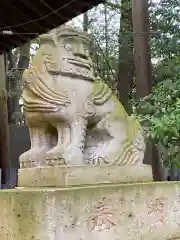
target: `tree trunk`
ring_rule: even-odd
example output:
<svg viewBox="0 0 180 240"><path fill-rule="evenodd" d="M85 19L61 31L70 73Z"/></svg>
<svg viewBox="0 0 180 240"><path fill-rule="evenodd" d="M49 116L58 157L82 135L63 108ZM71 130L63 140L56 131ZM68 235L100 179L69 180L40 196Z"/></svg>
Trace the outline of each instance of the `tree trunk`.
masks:
<svg viewBox="0 0 180 240"><path fill-rule="evenodd" d="M13 55L12 50L7 53L8 62L9 60L8 69L9 71L16 67L16 65Z"/></svg>
<svg viewBox="0 0 180 240"><path fill-rule="evenodd" d="M152 70L150 50L149 43L149 23L148 4L148 0L133 0L132 2L133 10L132 14L133 18L133 30L135 54L136 77L136 93L138 98L142 98L150 94L152 89ZM144 163L152 166L153 172L153 177L155 181L163 180L163 175L161 167L161 164L156 147L153 143L147 142L147 148L145 154Z"/></svg>
<svg viewBox="0 0 180 240"><path fill-rule="evenodd" d="M12 50L7 53L8 64L6 69L9 71L11 71L11 70L16 68L16 66L12 51ZM8 120L9 124L11 123L13 114L13 105L12 98L8 96L7 102L8 112ZM7 91L8 93L12 90L10 89L13 89L12 82L10 77L7 77Z"/></svg>
<svg viewBox="0 0 180 240"><path fill-rule="evenodd" d="M89 23L88 14L86 11L83 15L83 30L84 32L88 32Z"/></svg>
<svg viewBox="0 0 180 240"><path fill-rule="evenodd" d="M17 66L16 76L15 80L14 77L11 82L11 92L13 92L13 95L11 99L12 103L12 106L13 116L11 119L11 123L12 123L16 124L20 122L21 118L21 111L19 103L20 98L20 94L19 94L22 82L21 83L21 79L23 71L29 67L30 53L30 42L29 42L19 47L19 60Z"/></svg>
<svg viewBox="0 0 180 240"><path fill-rule="evenodd" d="M5 66L5 59L4 55L0 55L0 71L1 75L0 86L0 167L2 170L2 183L5 183L7 179L6 178L7 168L10 167L9 148L9 137L8 118L7 102L6 85L6 80L5 71L6 73Z"/></svg>
<svg viewBox="0 0 180 240"><path fill-rule="evenodd" d="M17 67L21 69L21 68L23 69L27 69L29 67L30 53L30 42L25 43L24 45L20 46L20 54L18 63Z"/></svg>
<svg viewBox="0 0 180 240"><path fill-rule="evenodd" d="M105 43L105 54L106 60L104 57L103 61L104 65L103 63L104 67L103 65L103 71L104 77L108 83L110 80L110 70L106 59L110 58L109 57L109 44L108 29L108 24L107 11L107 7L105 3L104 8L104 27Z"/></svg>
<svg viewBox="0 0 180 240"><path fill-rule="evenodd" d="M133 3L133 23L134 49L135 55L136 77L136 89L137 97L140 98L144 97L150 94L152 89L152 70L151 59L149 43L149 23L148 4L148 0L134 0Z"/></svg>
<svg viewBox="0 0 180 240"><path fill-rule="evenodd" d="M132 93L133 83L134 64L133 59L133 39L131 34L132 30L132 11L131 2L130 0L122 0L121 5L121 17L120 21L119 40L119 64L117 76L118 81L117 84L118 97L121 102L129 114L132 113L132 108L130 102L130 97ZM129 1L129 4L127 8L127 3Z"/></svg>

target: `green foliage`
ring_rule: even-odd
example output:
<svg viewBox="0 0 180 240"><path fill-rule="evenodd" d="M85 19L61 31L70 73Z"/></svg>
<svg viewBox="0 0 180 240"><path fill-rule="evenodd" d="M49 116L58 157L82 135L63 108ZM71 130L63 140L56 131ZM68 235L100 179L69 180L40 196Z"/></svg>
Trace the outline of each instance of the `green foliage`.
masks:
<svg viewBox="0 0 180 240"><path fill-rule="evenodd" d="M151 45L152 57L165 58L180 54L180 40L179 42L180 35L179 14L180 9L180 5L179 1L175 0L172 1L168 0L162 0L155 4L151 4L150 9L150 20L151 30L153 33L151 36Z"/></svg>
<svg viewBox="0 0 180 240"><path fill-rule="evenodd" d="M148 96L135 102L135 108L139 118L144 128L147 137L152 140L159 145L159 144L168 151L165 164L168 165L172 161L179 165L180 153L180 70L180 59L176 58L169 60L163 61L160 65L156 67L155 71L156 77L159 81L153 87L152 93Z"/></svg>
<svg viewBox="0 0 180 240"><path fill-rule="evenodd" d="M175 0L174 1L166 0L161 0L157 2L151 0L150 9L150 29L152 32L150 38L151 56L158 64L153 65L153 77L154 75L152 93L143 99L137 101L134 96L133 103L135 107L135 111L143 126L147 138L156 143L158 147L160 146L164 156L161 156L165 165L170 165L174 163L180 168L180 57L180 35L179 14L180 6L179 1Z"/></svg>

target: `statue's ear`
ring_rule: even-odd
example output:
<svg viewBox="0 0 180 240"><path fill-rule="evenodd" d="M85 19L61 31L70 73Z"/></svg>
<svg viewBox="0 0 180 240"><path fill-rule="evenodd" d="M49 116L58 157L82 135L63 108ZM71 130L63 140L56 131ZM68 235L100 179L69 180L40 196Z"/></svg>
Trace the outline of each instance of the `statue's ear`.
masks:
<svg viewBox="0 0 180 240"><path fill-rule="evenodd" d="M41 44L39 45L44 44L49 42L50 44L50 42L55 44L56 45L58 44L57 37L57 31L58 30L54 29L49 32L45 34L43 34L39 36L40 43Z"/></svg>
<svg viewBox="0 0 180 240"><path fill-rule="evenodd" d="M58 74L60 71L59 56L59 52L56 35L55 33L51 33L47 34L44 34L40 36L40 44L42 49L43 59L43 60L48 72L49 72L52 74Z"/></svg>

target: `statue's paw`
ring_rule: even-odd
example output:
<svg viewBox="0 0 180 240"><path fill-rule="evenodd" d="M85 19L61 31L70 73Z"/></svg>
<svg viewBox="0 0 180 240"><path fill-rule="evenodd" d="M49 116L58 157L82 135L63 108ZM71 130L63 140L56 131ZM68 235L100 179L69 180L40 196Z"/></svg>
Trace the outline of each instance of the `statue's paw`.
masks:
<svg viewBox="0 0 180 240"><path fill-rule="evenodd" d="M109 163L105 157L99 157L95 158L89 159L87 161L88 164L97 166L98 165L102 165L109 164Z"/></svg>
<svg viewBox="0 0 180 240"><path fill-rule="evenodd" d="M22 154L19 158L20 164L20 168L29 168L36 167L42 165L43 165L43 163L47 149L46 147L41 147L43 148L33 148L26 152Z"/></svg>
<svg viewBox="0 0 180 240"><path fill-rule="evenodd" d="M65 161L64 155L63 157L64 150L59 147L55 146L57 147L55 147L47 152L45 156L45 164L49 166L57 166L66 164Z"/></svg>
<svg viewBox="0 0 180 240"><path fill-rule="evenodd" d="M28 167L29 157L29 152L31 151L28 151L26 152L21 155L20 156L19 158L20 168L27 168Z"/></svg>
<svg viewBox="0 0 180 240"><path fill-rule="evenodd" d="M66 149L66 151L64 153L64 157L66 160L66 164L71 165L83 165L84 163L84 155L82 151L79 147L73 145L69 145Z"/></svg>
<svg viewBox="0 0 180 240"><path fill-rule="evenodd" d="M20 164L20 168L27 168L36 167L37 163L36 158L37 160L37 153L38 149L30 149L30 150L26 152L21 155L20 154L19 160Z"/></svg>

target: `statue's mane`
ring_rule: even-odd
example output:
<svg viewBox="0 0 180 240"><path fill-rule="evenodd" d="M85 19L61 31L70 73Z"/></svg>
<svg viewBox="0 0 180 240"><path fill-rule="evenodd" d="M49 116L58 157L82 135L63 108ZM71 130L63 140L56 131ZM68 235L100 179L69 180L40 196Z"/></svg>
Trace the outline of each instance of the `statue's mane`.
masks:
<svg viewBox="0 0 180 240"><path fill-rule="evenodd" d="M46 67L46 70L51 74L58 74L60 70L60 67L58 63L59 50L56 42L54 38L55 38L54 34L50 34L44 34L47 36L44 36L42 40L40 37L40 47L37 52L32 62L32 66L38 70L36 71L44 72Z"/></svg>
<svg viewBox="0 0 180 240"><path fill-rule="evenodd" d="M24 100L24 109L27 111L44 111L42 112L49 111L57 111L57 106L67 106L70 102L67 93L60 89L52 89L49 84L53 79L54 75L61 75L61 67L59 63L60 53L59 42L59 38L63 36L78 36L87 40L88 42L88 35L84 33L79 33L75 30L70 28L62 28L60 29L56 29L46 34L40 35L40 47L37 52L32 62L32 66L28 70L23 73L23 81L26 85L26 89L34 95L34 99L25 92L23 96Z"/></svg>

